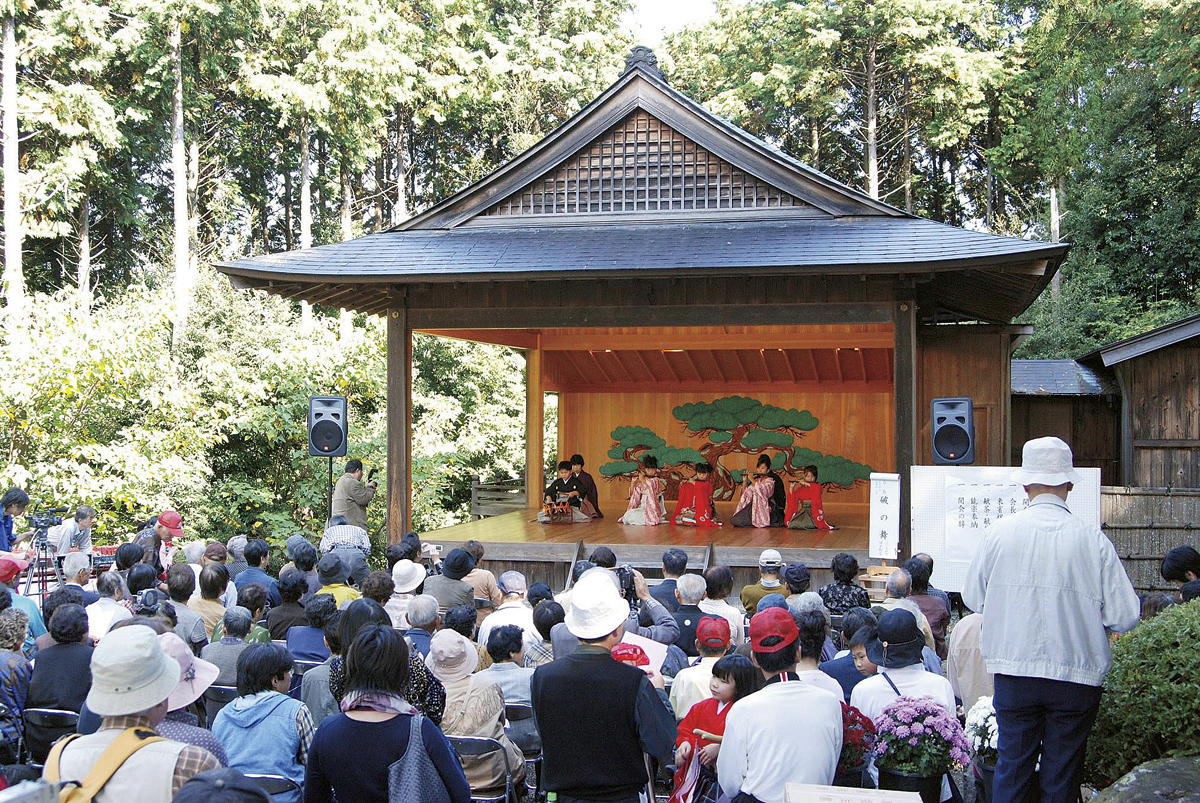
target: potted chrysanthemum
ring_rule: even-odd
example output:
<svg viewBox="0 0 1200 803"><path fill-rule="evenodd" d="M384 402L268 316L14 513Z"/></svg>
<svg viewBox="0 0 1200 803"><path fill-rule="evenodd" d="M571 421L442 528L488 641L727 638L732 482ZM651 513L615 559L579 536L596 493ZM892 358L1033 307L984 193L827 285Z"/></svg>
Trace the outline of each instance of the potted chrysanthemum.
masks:
<svg viewBox="0 0 1200 803"><path fill-rule="evenodd" d="M862 787L863 775L876 742L875 728L871 720L854 707L842 702L843 722L843 742L833 786L858 788Z"/></svg>
<svg viewBox="0 0 1200 803"><path fill-rule="evenodd" d="M901 697L886 707L874 723L878 740L874 751L881 789L919 792L924 803L939 803L942 776L954 768L966 766L971 760L969 743L956 717L931 697Z"/></svg>
<svg viewBox="0 0 1200 803"><path fill-rule="evenodd" d="M991 796L992 780L998 755L998 729L992 696L979 697L966 716L965 730L973 753L972 767L974 776L979 782L983 792L982 803L989 803Z"/></svg>

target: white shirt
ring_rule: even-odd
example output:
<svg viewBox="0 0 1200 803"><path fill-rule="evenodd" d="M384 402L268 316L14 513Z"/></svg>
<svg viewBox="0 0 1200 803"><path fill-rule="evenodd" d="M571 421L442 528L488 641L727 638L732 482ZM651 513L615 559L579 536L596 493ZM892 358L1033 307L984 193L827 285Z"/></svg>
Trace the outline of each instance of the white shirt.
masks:
<svg viewBox="0 0 1200 803"><path fill-rule="evenodd" d="M981 648L991 673L1059 680L1100 687L1111 662L1108 631L1127 632L1139 623L1140 603L1110 540L1097 528L1073 516L1062 499L1049 493L1036 496L1025 510L997 521L988 529L968 571L962 593L966 606L984 615Z"/></svg>
<svg viewBox="0 0 1200 803"><path fill-rule="evenodd" d="M796 673L801 682L823 689L841 697L844 701L844 691L839 683L834 678L818 669L808 670L803 670L797 669Z"/></svg>
<svg viewBox="0 0 1200 803"><path fill-rule="evenodd" d="M677 720L681 720L695 703L711 697L710 684L712 677L712 668L721 656L702 657L697 665L684 668L677 673L673 681L670 692L670 702Z"/></svg>
<svg viewBox="0 0 1200 803"><path fill-rule="evenodd" d="M716 769L722 790L732 799L739 791L755 796L764 803L784 803L786 783L830 784L834 778L842 745L842 697L803 682L775 682L733 704L729 710Z"/></svg>
<svg viewBox="0 0 1200 803"><path fill-rule="evenodd" d="M478 642L486 647L489 635L494 628L506 625L515 625L521 627L524 632L523 641L527 648L530 644L540 644L542 640L533 623L533 611L525 599L504 602L479 625Z"/></svg>
<svg viewBox="0 0 1200 803"><path fill-rule="evenodd" d="M134 615L121 603L110 597L101 597L98 601L87 606L85 610L89 624L89 633L93 638L98 640L108 632L115 623L130 618Z"/></svg>
<svg viewBox="0 0 1200 803"><path fill-rule="evenodd" d="M979 698L994 695L994 681L980 650L982 614L972 613L959 621L949 637L948 644L947 676L957 696L961 699L964 712L968 712Z"/></svg>
<svg viewBox="0 0 1200 803"><path fill-rule="evenodd" d="M409 624L407 618L407 612L408 602L415 596L410 593L402 593L394 592L387 602L384 606L385 611L388 613L394 628L403 629L409 629Z"/></svg>
<svg viewBox="0 0 1200 803"><path fill-rule="evenodd" d="M745 614L723 600L713 600L706 598L697 603L700 610L705 613L724 618L729 621L731 632L731 643L737 645L745 642Z"/></svg>

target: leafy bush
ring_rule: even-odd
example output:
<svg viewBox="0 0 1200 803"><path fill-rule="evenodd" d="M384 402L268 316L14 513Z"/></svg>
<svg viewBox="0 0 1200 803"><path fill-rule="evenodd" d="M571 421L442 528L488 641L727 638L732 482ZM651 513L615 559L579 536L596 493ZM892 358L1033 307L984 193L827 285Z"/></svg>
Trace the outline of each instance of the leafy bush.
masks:
<svg viewBox="0 0 1200 803"><path fill-rule="evenodd" d="M1141 763L1164 757L1200 755L1200 719L1194 714L1200 693L1200 605L1194 602L1171 607L1115 640L1112 666L1106 678L1099 714L1089 740L1085 771L1086 781L1097 786L1107 786Z"/></svg>

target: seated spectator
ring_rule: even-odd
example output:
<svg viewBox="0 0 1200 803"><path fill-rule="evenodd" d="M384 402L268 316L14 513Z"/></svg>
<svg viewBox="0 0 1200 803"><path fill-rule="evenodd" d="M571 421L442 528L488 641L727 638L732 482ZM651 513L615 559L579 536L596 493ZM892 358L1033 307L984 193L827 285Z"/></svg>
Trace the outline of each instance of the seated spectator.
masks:
<svg viewBox="0 0 1200 803"><path fill-rule="evenodd" d="M404 696L416 709L440 726L446 703L446 694L443 685L432 673L419 653L410 650L408 680ZM389 617L378 604L371 600L357 600L347 607L342 616L339 631L339 639L342 645L352 643L360 630L373 625L389 625ZM330 674L330 692L339 703L345 692L344 660L336 657L331 663Z"/></svg>
<svg viewBox="0 0 1200 803"><path fill-rule="evenodd" d="M311 597L305 608L306 624L290 628L286 636L287 648L295 659L307 661L323 661L329 658L330 654L326 644L326 623L338 610L337 602L332 595L320 594Z"/></svg>
<svg viewBox="0 0 1200 803"><path fill-rule="evenodd" d="M229 579L234 579L243 571L248 568L248 564L245 558L244 551L248 543L249 539L245 536L238 535L231 538L227 541L228 562L225 564L228 570Z"/></svg>
<svg viewBox="0 0 1200 803"><path fill-rule="evenodd" d="M852 690L864 677L856 666L854 657L848 647L854 634L861 628L872 627L876 624L876 618L867 608L852 608L843 615L841 628L842 642L848 646L844 655L840 653L832 659L822 662L818 668L839 683L846 701L848 704Z"/></svg>
<svg viewBox="0 0 1200 803"><path fill-rule="evenodd" d="M203 568L213 564L225 565L229 555L228 548L216 540L207 544L201 558L199 567L189 565L196 573L196 583L199 588L200 579L199 575ZM220 597L221 603L227 608L232 607L237 604L237 588L230 574L226 580L225 590Z"/></svg>
<svg viewBox="0 0 1200 803"><path fill-rule="evenodd" d="M860 568L857 559L849 553L840 553L833 558L831 565L834 581L822 587L818 592L831 615L842 615L853 607L871 608L871 604L868 592L855 582Z"/></svg>
<svg viewBox="0 0 1200 803"><path fill-rule="evenodd" d="M147 554L144 547L136 543L126 543L119 546L114 554L114 564L108 571L120 575L126 588L128 584L128 572L130 568L143 560Z"/></svg>
<svg viewBox="0 0 1200 803"><path fill-rule="evenodd" d="M3 556L0 560L0 586L10 592L10 605L24 612L29 619L29 626L22 650L27 657L32 657L35 652L35 640L48 632L38 605L34 600L17 593L22 571L29 567L28 562Z"/></svg>
<svg viewBox="0 0 1200 803"><path fill-rule="evenodd" d="M1181 586L1180 594L1183 602L1188 603L1200 596L1200 580L1191 580Z"/></svg>
<svg viewBox="0 0 1200 803"><path fill-rule="evenodd" d="M64 580L66 586L79 588L83 596L85 606L98 600L99 596L96 592L88 590L86 587L90 581L92 566L91 558L89 554L82 552L71 552L64 557L62 563L62 569ZM49 621L48 617L45 621Z"/></svg>
<svg viewBox="0 0 1200 803"><path fill-rule="evenodd" d="M695 629L696 636L693 647L701 657L698 663L678 671L674 678L670 694L670 702L677 719L682 719L696 702L710 697L714 667L729 649L731 638L728 621L720 617L702 617Z"/></svg>
<svg viewBox="0 0 1200 803"><path fill-rule="evenodd" d="M295 570L295 552L303 544L307 543L311 545L306 536L300 534L296 534L286 538L284 550L288 561L279 570L278 577L281 579L284 574Z"/></svg>
<svg viewBox="0 0 1200 803"><path fill-rule="evenodd" d="M540 602L548 600L553 600L554 596L549 586L545 583L535 583L530 585L527 594L527 601L531 608L536 608Z"/></svg>
<svg viewBox="0 0 1200 803"><path fill-rule="evenodd" d="M505 701L500 689L495 683L473 674L478 656L473 644L459 633L449 630L440 630L431 639L426 663L436 678L441 681L446 691L446 707L441 726L445 735L495 739L503 745L508 755L508 765L515 785L524 780L525 766L523 754L503 731ZM504 758L496 754L463 759L464 772L473 792L504 788L506 778Z"/></svg>
<svg viewBox="0 0 1200 803"><path fill-rule="evenodd" d="M107 573L100 577L97 583L97 590L101 598L85 608L89 622L89 634L93 641L98 641L118 622L132 617L131 611L125 606L126 588L119 574Z"/></svg>
<svg viewBox="0 0 1200 803"><path fill-rule="evenodd" d="M433 635L441 625L441 618L438 611L439 607L438 600L426 593L413 598L409 603L407 615L411 627L403 633L413 649L423 657L428 655L430 641Z"/></svg>
<svg viewBox="0 0 1200 803"><path fill-rule="evenodd" d="M20 721L25 708L33 667L22 651L28 630L29 618L22 610L12 607L0 611L0 703L7 707L14 718L0 720L0 756L5 764L16 764L19 760Z"/></svg>
<svg viewBox="0 0 1200 803"><path fill-rule="evenodd" d="M698 656L696 644L698 624L705 615L698 605L705 597L707 586L703 577L696 574L688 574L679 578L676 584L675 593L677 600L677 606L673 616L679 627L679 635L675 643L689 658Z"/></svg>
<svg viewBox="0 0 1200 803"><path fill-rule="evenodd" d="M475 643L479 654L479 663L477 667L477 671L484 669L492 665L492 659L487 650L486 643L478 643L474 641L476 630L476 611L472 606L460 605L448 611L441 619L441 627L454 630Z"/></svg>
<svg viewBox="0 0 1200 803"><path fill-rule="evenodd" d="M271 636L268 630L258 623L263 617L268 601L268 592L264 587L256 583L242 585L238 593L238 606L250 612L251 620L254 624L244 638L247 643L256 644L263 644L270 643ZM224 637L224 626L219 622L213 633L213 640L218 641Z"/></svg>
<svg viewBox="0 0 1200 803"><path fill-rule="evenodd" d="M171 803L271 803L271 798L255 780L248 778L236 769L228 768L222 768L201 773L188 780L173 799Z"/></svg>
<svg viewBox="0 0 1200 803"><path fill-rule="evenodd" d="M916 604L926 618L934 639L934 649L940 659L945 660L947 656L946 636L950 618L949 610L941 600L929 594L930 567L924 562L915 558L911 558L903 563L904 570L908 572L911 582L911 589L907 599Z"/></svg>
<svg viewBox="0 0 1200 803"><path fill-rule="evenodd" d="M675 594L677 582L684 574L686 570L688 559L687 552L677 547L673 547L663 552L662 563L663 580L650 588L652 596L662 604L673 614L678 610L679 602Z"/></svg>
<svg viewBox="0 0 1200 803"><path fill-rule="evenodd" d="M786 603L794 617L807 611L813 611L819 614L825 623L825 634L819 660L831 660L838 652L829 632L831 617L822 600L817 592L808 591L796 596L793 602Z"/></svg>
<svg viewBox="0 0 1200 803"><path fill-rule="evenodd" d="M407 612L408 603L417 595L421 594L426 575L424 567L407 559L397 560L392 568L393 594L384 606L392 621L393 627L403 630L409 627Z"/></svg>
<svg viewBox="0 0 1200 803"><path fill-rule="evenodd" d="M725 566L714 566L703 572L706 585L706 597L697 605L704 614L720 616L729 620L733 644L740 644L745 641L744 628L744 614L726 601L732 592L733 580L732 570Z"/></svg>
<svg viewBox="0 0 1200 803"><path fill-rule="evenodd" d="M537 644L526 646L525 657L525 666L530 669L552 662L554 658L551 636L551 632L555 625L562 623L565 618L565 611L562 605L552 599L544 601L534 608L533 617L535 627L541 638Z"/></svg>
<svg viewBox="0 0 1200 803"><path fill-rule="evenodd" d="M668 610L650 595L648 585L643 575L637 570L633 570L632 574L637 603L637 608L630 610L624 631L671 646L678 637L679 627ZM554 654L558 658L570 655L578 646L578 641L566 627L557 627L552 630L552 642ZM613 571L596 567L584 575L592 573L605 578L617 589L617 576ZM649 621L650 625L642 626L641 621Z"/></svg>
<svg viewBox="0 0 1200 803"><path fill-rule="evenodd" d="M65 603L56 607L50 621L50 634L56 643L38 652L30 681L26 704L27 708L49 708L79 712L91 686L91 661L93 647L86 643L88 628L88 619L83 607L75 603ZM25 727L26 745L36 763L44 763L49 747L57 738L73 729L44 728L28 722Z"/></svg>
<svg viewBox="0 0 1200 803"><path fill-rule="evenodd" d="M596 564L589 560L582 560L576 562L573 566L571 572L571 580L572 584L577 583L583 574L587 571L596 566ZM556 601L563 606L565 612L570 609L570 600L573 586L554 596Z"/></svg>
<svg viewBox="0 0 1200 803"><path fill-rule="evenodd" d="M128 592L131 597L136 597L143 591L157 587L159 583L159 576L151 565L142 563L134 566L129 570Z"/></svg>
<svg viewBox="0 0 1200 803"><path fill-rule="evenodd" d="M214 665L194 656L190 648L173 631L157 636L163 652L180 665L180 681L167 700L168 712L157 728L159 735L172 740L201 747L213 754L223 767L228 765L228 759L221 743L209 729L199 727L199 716L188 709L199 709L198 703L208 688L216 681L220 670Z"/></svg>
<svg viewBox="0 0 1200 803"><path fill-rule="evenodd" d="M899 568L889 574L886 584L886 597L881 605L886 610L894 610L898 608L903 608L909 610L917 620L918 626L925 638L926 646L936 651L936 643L931 626L919 606L908 598L912 590L912 578L906 569Z"/></svg>
<svg viewBox="0 0 1200 803"><path fill-rule="evenodd" d="M266 592L269 605L278 605L282 603L277 586L277 581L265 572L269 562L270 548L268 542L262 539L252 539L246 546L244 553L248 565L246 570L240 572L234 580L235 586L239 592L250 584L257 584L262 586Z"/></svg>
<svg viewBox="0 0 1200 803"><path fill-rule="evenodd" d="M79 587L68 584L50 592L43 601L42 605L43 621L49 623L58 607L67 604L85 605L82 591ZM51 630L46 633L36 638L35 645L38 654L56 643ZM8 603L11 605L11 595ZM90 642L85 633L85 639Z"/></svg>
<svg viewBox="0 0 1200 803"><path fill-rule="evenodd" d="M466 551L457 547L449 552L443 562L441 575L430 575L424 582L423 594L431 596L437 600L440 612L444 612L453 607L464 604L474 604L474 589L462 579L474 568L474 558Z"/></svg>
<svg viewBox="0 0 1200 803"><path fill-rule="evenodd" d="M212 563L203 568L200 575L199 594L194 594L187 602L189 608L200 615L204 621L207 635L211 641L214 631L224 615L226 608L221 598L229 581L229 572L224 564Z"/></svg>
<svg viewBox="0 0 1200 803"><path fill-rule="evenodd" d="M969 712L974 703L981 697L994 695L994 677L988 670L980 648L983 622L983 614L971 613L959 620L952 633L948 643L947 676L956 697L961 700L964 712Z"/></svg>
<svg viewBox="0 0 1200 803"><path fill-rule="evenodd" d="M819 669L820 658L827 636L827 627L826 620L820 611L806 610L793 617L799 632L799 654L795 671L796 677L801 681L825 690L836 696L840 700L845 698L842 686L834 679Z"/></svg>
<svg viewBox="0 0 1200 803"><path fill-rule="evenodd" d="M337 602L339 609L344 609L352 602L361 598L360 592L346 584L351 574L349 568L337 554L330 553L323 556L317 566L317 574L321 585L316 594L327 594L333 596Z"/></svg>
<svg viewBox="0 0 1200 803"><path fill-rule="evenodd" d="M811 574L807 566L803 563L796 563L784 567L782 577L787 589L786 601L789 605L793 604L799 596L808 592L811 584Z"/></svg>
<svg viewBox="0 0 1200 803"><path fill-rule="evenodd" d="M705 795L703 799L711 799L716 797L713 787L717 780L715 767L722 743L707 738L699 733L723 737L726 727L726 718L733 703L761 689L763 680L762 672L749 659L739 655L727 655L716 661L711 670L709 695L691 706L678 725L675 758L676 767L675 782L677 789L687 773L688 763L696 750L700 751L699 760L701 765L698 791L713 790L713 794Z"/></svg>
<svg viewBox="0 0 1200 803"><path fill-rule="evenodd" d="M851 638L849 644L851 657L857 670L863 678L871 677L878 673L878 665L872 662L867 653L867 648L877 637L875 625L860 628ZM928 651L927 646L922 651Z"/></svg>
<svg viewBox="0 0 1200 803"><path fill-rule="evenodd" d="M533 624L533 612L526 599L528 585L524 575L517 571L507 571L500 576L498 583L502 597L502 601L498 608L479 625L478 639L481 644L487 644L490 633L494 628L507 625L515 625L521 628L525 636L526 643L531 645L540 641L540 636Z"/></svg>
<svg viewBox="0 0 1200 803"><path fill-rule="evenodd" d="M491 571L481 568L480 564L484 556L484 545L473 539L464 543L464 548L471 556L474 562L474 567L467 574L463 576L462 580L472 586L475 599L488 600L495 607L501 606L502 594L495 576Z"/></svg>
<svg viewBox="0 0 1200 803"><path fill-rule="evenodd" d="M609 569L614 569L617 565L617 559L612 549L605 546L595 548L588 558L594 565Z"/></svg>
<svg viewBox="0 0 1200 803"><path fill-rule="evenodd" d="M172 630L177 626L178 622L174 607L166 593L156 588L143 590L133 602L135 619L140 618L152 618L162 623L168 630Z"/></svg>
<svg viewBox="0 0 1200 803"><path fill-rule="evenodd" d="M351 524L346 515L336 514L329 518L318 548L321 555L332 554L337 555L347 567L349 582L356 586L360 585L370 571L367 561L371 550L369 534L363 527Z"/></svg>
<svg viewBox="0 0 1200 803"><path fill-rule="evenodd" d="M360 586L362 598L371 599L383 606L389 601L393 594L395 585L389 572L375 571L370 573L365 577Z"/></svg>
<svg viewBox="0 0 1200 803"><path fill-rule="evenodd" d="M758 601L767 594L778 593L782 590L781 569L783 564L780 553L774 549L767 549L760 554L759 561L760 580L756 583L742 587L740 598L747 615L752 617L756 611Z"/></svg>
<svg viewBox="0 0 1200 803"><path fill-rule="evenodd" d="M402 543L388 544L385 550L385 560L387 565L387 569L390 573L398 561L405 559L410 559L408 555L408 548Z"/></svg>
<svg viewBox="0 0 1200 803"><path fill-rule="evenodd" d="M500 689L505 705L519 704L531 705L530 685L534 669L524 667L524 635L519 627L512 625L504 625L491 631L487 646L491 666L477 669L475 674L478 679L494 682ZM526 754L535 754L541 750L541 743L533 718L508 721L505 729L512 741Z"/></svg>
<svg viewBox="0 0 1200 803"><path fill-rule="evenodd" d="M190 541L181 547L186 566L194 573L194 577L198 580L199 573L202 568L202 559L207 547L203 541Z"/></svg>
<svg viewBox="0 0 1200 803"><path fill-rule="evenodd" d="M750 634L754 661L766 679L763 689L741 700L727 713L725 730L717 761L717 776L722 791L733 800L740 794L750 795L764 803L783 803L787 783L830 784L834 778L842 746L842 699L840 686L835 694L807 682L780 682L798 680L796 673L800 633L793 618L785 609L772 608L758 612L750 621ZM793 718L778 715L780 711L804 711L804 727L797 727ZM819 643L813 636L817 617L808 613L810 649Z"/></svg>
<svg viewBox="0 0 1200 803"><path fill-rule="evenodd" d="M1141 611L1141 620L1145 621L1153 618L1159 614L1167 608L1177 604L1177 599L1167 594L1160 592L1154 592L1147 595L1142 602ZM957 625L955 630L957 633Z"/></svg>
<svg viewBox="0 0 1200 803"><path fill-rule="evenodd" d="M418 713L407 699L412 662L405 641L390 624L365 626L347 648L343 712L326 718L318 729L310 749L305 784L305 803L329 803L335 799L357 803L387 803L393 800L447 799L454 803L470 803L471 791L457 756L435 721L419 721L414 729L413 717ZM436 771L413 778L392 771L408 751L414 730Z"/></svg>
<svg viewBox="0 0 1200 803"><path fill-rule="evenodd" d="M283 575L278 584L282 604L271 608L266 615L266 627L270 639L286 640L288 632L292 627L305 625L307 621L306 611L300 600L307 592L307 582L301 573L294 571Z"/></svg>
<svg viewBox="0 0 1200 803"><path fill-rule="evenodd" d="M1190 545L1183 545L1170 550L1162 561L1160 568L1160 575L1166 580L1180 587L1187 583L1200 579L1200 553Z"/></svg>
<svg viewBox="0 0 1200 803"><path fill-rule="evenodd" d="M340 624L342 613L334 608L332 614L326 621L324 632L324 643L330 655L325 661L317 666L309 668L303 675L301 686L301 699L309 709L314 721L314 726L318 726L328 717L340 712L337 700L333 696L330 689L331 670L335 659L341 655Z"/></svg>
<svg viewBox="0 0 1200 803"><path fill-rule="evenodd" d="M212 726L213 734L226 749L230 766L244 773L279 775L303 785L305 778L305 767L314 732L311 715L304 703L289 696L293 659L282 647L270 643L249 645L237 660L237 687L239 696L221 709ZM299 803L301 792L274 794L273 800ZM252 543L247 548L248 560L252 558Z"/></svg>
<svg viewBox="0 0 1200 803"><path fill-rule="evenodd" d="M202 659L217 666L221 670L215 684L225 686L234 686L237 680L237 660L250 644L246 640L254 623L250 611L239 605L227 610L222 620L222 636L203 648L201 652Z"/></svg>
<svg viewBox="0 0 1200 803"><path fill-rule="evenodd" d="M188 566L176 564L167 570L167 587L169 596L174 605L176 620L175 633L180 637L196 655L209 641L209 631L202 616L188 606L188 602L195 592L196 576Z"/></svg>
<svg viewBox="0 0 1200 803"><path fill-rule="evenodd" d="M931 584L927 584L927 594L940 600L946 609L948 614L952 612L952 608L949 596L947 593L935 587ZM912 556L912 559L923 562L927 567L931 577L934 569L934 561L932 557L926 553L917 553Z"/></svg>
<svg viewBox="0 0 1200 803"><path fill-rule="evenodd" d="M280 571L280 580L285 573L297 572L306 580L306 590L300 602L306 604L309 598L319 592L322 585L317 572L316 567L320 556L316 548L306 540L295 545L292 552L292 569Z"/></svg>

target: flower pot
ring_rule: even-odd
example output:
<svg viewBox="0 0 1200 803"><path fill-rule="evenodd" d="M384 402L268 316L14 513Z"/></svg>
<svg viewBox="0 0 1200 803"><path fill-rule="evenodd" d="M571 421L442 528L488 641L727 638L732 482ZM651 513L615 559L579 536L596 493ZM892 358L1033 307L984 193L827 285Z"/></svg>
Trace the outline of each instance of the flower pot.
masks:
<svg viewBox="0 0 1200 803"><path fill-rule="evenodd" d="M921 795L922 803L940 803L942 775L925 776L893 770L883 767L879 767L879 788L884 790L917 792Z"/></svg>
<svg viewBox="0 0 1200 803"><path fill-rule="evenodd" d="M995 765L986 763L975 757L972 761L972 767L976 788L976 797L977 803L991 803L993 790L993 780Z"/></svg>
<svg viewBox="0 0 1200 803"><path fill-rule="evenodd" d="M840 770L836 773L832 785L835 786L849 788L863 788L863 775L866 768L865 763L855 768L849 769L844 772Z"/></svg>

